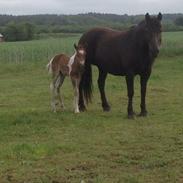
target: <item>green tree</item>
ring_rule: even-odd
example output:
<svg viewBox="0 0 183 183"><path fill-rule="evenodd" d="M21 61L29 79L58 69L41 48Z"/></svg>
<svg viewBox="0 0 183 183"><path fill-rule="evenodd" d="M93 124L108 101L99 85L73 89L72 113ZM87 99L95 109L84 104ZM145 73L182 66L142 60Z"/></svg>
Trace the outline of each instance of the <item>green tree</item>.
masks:
<svg viewBox="0 0 183 183"><path fill-rule="evenodd" d="M4 31L5 37L6 40L9 41L22 41L29 40L33 39L34 33L34 26L32 24L28 23L20 23L18 24L14 22L10 22L12 23L7 24L7 26L6 26Z"/></svg>
<svg viewBox="0 0 183 183"><path fill-rule="evenodd" d="M17 28L15 23L14 22L10 22L10 24L9 22L4 31L5 37L6 40L9 41L16 41L17 37Z"/></svg>
<svg viewBox="0 0 183 183"><path fill-rule="evenodd" d="M26 35L26 39L29 40L33 39L35 28L34 30L34 25L29 23L24 23L24 26L23 24L25 31Z"/></svg>

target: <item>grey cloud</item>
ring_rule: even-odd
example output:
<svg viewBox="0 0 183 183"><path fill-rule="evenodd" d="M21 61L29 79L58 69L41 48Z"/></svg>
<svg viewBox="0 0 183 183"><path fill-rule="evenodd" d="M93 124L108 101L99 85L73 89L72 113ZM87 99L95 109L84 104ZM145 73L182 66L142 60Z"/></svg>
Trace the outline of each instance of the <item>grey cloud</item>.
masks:
<svg viewBox="0 0 183 183"><path fill-rule="evenodd" d="M147 12L155 14L160 11L164 13L183 13L183 1L181 0L152 0L107 0L45 0L41 2L37 0L0 0L0 14L41 14L45 13L56 14L72 14L92 12L108 13L125 14L125 13L130 14L143 14Z"/></svg>

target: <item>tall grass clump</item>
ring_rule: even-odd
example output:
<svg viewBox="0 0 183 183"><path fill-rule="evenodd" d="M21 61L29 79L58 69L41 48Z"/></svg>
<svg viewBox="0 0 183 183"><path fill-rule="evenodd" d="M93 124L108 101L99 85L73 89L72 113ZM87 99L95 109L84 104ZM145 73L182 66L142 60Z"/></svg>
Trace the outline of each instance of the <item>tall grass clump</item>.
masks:
<svg viewBox="0 0 183 183"><path fill-rule="evenodd" d="M165 32L164 34L163 32L162 43L162 48L160 52L160 56L163 57L170 57L179 56L183 56L183 32Z"/></svg>

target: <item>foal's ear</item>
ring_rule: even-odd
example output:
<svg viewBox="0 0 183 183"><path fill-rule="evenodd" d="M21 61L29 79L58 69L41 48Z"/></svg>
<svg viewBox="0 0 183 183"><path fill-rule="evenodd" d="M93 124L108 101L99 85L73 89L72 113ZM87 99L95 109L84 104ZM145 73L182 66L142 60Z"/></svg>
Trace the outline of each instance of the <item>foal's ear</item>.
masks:
<svg viewBox="0 0 183 183"><path fill-rule="evenodd" d="M145 18L145 19L147 23L150 19L150 17L149 13L146 13Z"/></svg>
<svg viewBox="0 0 183 183"><path fill-rule="evenodd" d="M74 47L76 51L78 48L79 47L75 44L77 43L74 43Z"/></svg>
<svg viewBox="0 0 183 183"><path fill-rule="evenodd" d="M157 17L157 18L160 22L162 19L162 15L160 11Z"/></svg>

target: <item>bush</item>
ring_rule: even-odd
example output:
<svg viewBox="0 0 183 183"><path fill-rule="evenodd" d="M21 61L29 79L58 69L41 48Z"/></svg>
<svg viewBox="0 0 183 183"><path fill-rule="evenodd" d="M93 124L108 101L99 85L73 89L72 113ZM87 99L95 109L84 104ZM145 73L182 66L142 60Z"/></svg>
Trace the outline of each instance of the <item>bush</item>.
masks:
<svg viewBox="0 0 183 183"><path fill-rule="evenodd" d="M28 23L23 23L17 24L14 22L10 22L12 23L7 24L6 28L5 26L3 33L4 31L5 39L8 41L22 41L29 40L33 39L34 33L34 26L32 24Z"/></svg>
<svg viewBox="0 0 183 183"><path fill-rule="evenodd" d="M178 26L183 26L183 17L179 17L175 20L175 24Z"/></svg>

